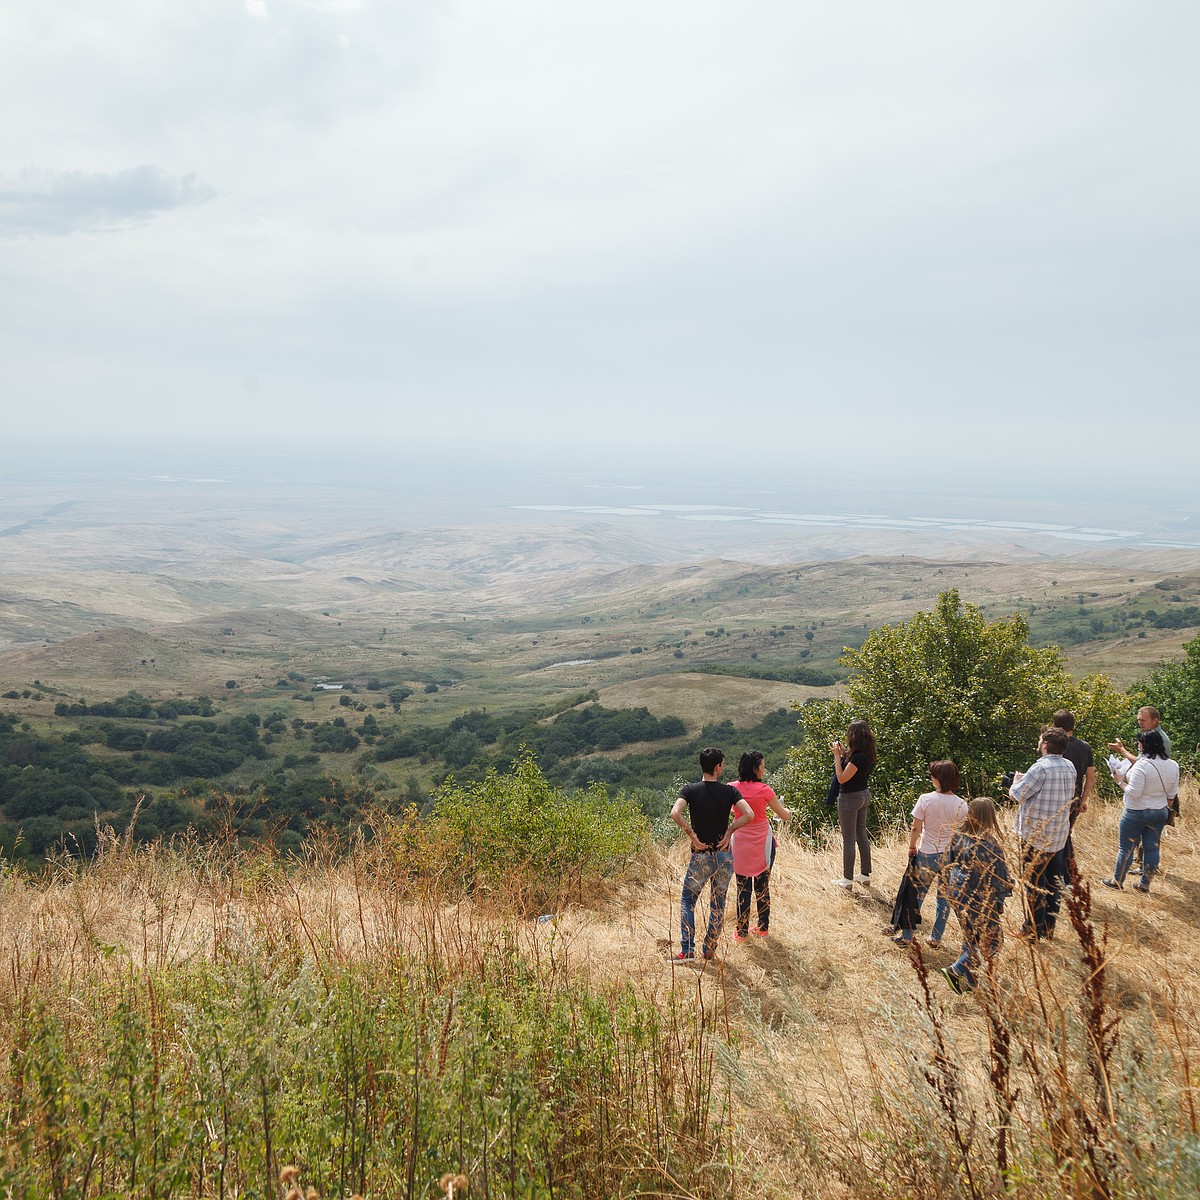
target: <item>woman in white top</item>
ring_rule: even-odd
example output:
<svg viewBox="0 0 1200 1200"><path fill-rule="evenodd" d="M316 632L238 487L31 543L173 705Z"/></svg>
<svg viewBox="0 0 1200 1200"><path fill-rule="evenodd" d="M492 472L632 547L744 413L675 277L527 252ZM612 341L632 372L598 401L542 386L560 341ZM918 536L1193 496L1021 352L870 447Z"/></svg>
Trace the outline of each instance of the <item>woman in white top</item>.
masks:
<svg viewBox="0 0 1200 1200"><path fill-rule="evenodd" d="M1122 888L1135 851L1140 846L1142 850L1143 879L1133 887L1147 893L1159 863L1161 834L1169 816L1169 801L1177 795L1180 773L1178 763L1168 758L1162 737L1157 729L1139 733L1140 756L1130 765L1124 778L1112 777L1124 790L1124 807L1119 826L1119 848L1112 878L1103 880L1106 887Z"/></svg>
<svg viewBox="0 0 1200 1200"><path fill-rule="evenodd" d="M930 764L929 772L935 791L921 794L914 807L908 852L917 892L914 905L896 911L908 914L911 920L918 918L921 904L934 879L939 880L934 923L926 944L933 948L939 947L951 907L942 894L940 875L944 855L954 834L966 816L968 804L956 794L961 782L960 771L952 761L942 760ZM901 923L894 933L894 941L903 944L911 942L915 931Z"/></svg>

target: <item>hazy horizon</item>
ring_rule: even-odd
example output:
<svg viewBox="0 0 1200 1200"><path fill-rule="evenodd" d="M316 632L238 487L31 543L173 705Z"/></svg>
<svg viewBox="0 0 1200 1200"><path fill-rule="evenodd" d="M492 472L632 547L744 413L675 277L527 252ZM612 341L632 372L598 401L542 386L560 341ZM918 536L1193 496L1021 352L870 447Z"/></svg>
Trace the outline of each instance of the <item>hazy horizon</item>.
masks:
<svg viewBox="0 0 1200 1200"><path fill-rule="evenodd" d="M1200 503L1185 491L1172 506L1162 494L1152 499L1102 487L1085 490L1069 481L1009 493L1004 478L990 480L980 472L867 478L851 489L829 474L823 478L785 470L743 469L733 450L714 454L703 471L635 455L615 456L571 450L555 456L471 453L451 446L358 449L347 445L300 446L65 439L40 442L15 438L0 450L0 538L11 539L34 529L157 525L165 531L202 521L217 531L222 520L244 538L259 524L284 541L317 535L488 526L531 532L586 528L633 534L669 559L737 554L779 561L794 543L796 558L884 551L934 556L940 543L950 555L965 546L994 544L1002 557L1022 546L1048 558L1111 549L1200 549ZM844 544L830 538L838 530L846 532Z"/></svg>

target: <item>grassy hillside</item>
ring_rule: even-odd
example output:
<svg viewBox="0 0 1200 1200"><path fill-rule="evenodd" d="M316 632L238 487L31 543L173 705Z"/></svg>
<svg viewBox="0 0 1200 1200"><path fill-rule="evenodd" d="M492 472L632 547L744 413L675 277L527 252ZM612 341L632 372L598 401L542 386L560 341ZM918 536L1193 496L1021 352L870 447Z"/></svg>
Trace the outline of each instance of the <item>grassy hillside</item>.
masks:
<svg viewBox="0 0 1200 1200"><path fill-rule="evenodd" d="M684 847L650 848L581 891L565 876L543 922L520 901L522 868L514 862L469 894L450 875L408 869L432 861L391 832L367 844L313 846L298 865L229 845L144 848L110 837L94 863L0 877L0 1077L8 1118L0 1135L0 1183L14 1195L283 1195L279 1171L290 1164L323 1196L436 1196L444 1174L466 1174L472 1196L884 1197L1193 1197L1200 1182L1200 1129L1196 1107L1199 855L1191 821L1165 839L1163 874L1149 897L1080 887L1054 941L1035 948L1009 940L993 988L973 997L954 997L935 971L952 959L953 921L945 949L900 952L878 934L904 857L899 842L878 848L875 888L844 894L826 883L838 870L832 847L805 848L785 835L773 879L772 937L736 947L726 935L714 964L672 967ZM1077 830L1081 871L1092 882L1111 868L1118 811L1099 806ZM1188 785L1183 810L1195 813L1200 796Z"/></svg>

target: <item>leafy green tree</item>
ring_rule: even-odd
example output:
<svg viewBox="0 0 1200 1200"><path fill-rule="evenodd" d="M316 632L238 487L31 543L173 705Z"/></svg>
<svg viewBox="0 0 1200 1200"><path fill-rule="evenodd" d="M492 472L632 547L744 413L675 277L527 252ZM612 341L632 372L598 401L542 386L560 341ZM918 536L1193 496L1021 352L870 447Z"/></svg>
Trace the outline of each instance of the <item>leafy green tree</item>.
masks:
<svg viewBox="0 0 1200 1200"><path fill-rule="evenodd" d="M1172 740L1172 756L1193 769L1200 767L1200 660L1200 636L1184 644L1184 659L1178 662L1163 663L1132 689L1131 694L1137 706L1152 705L1160 711L1161 721ZM1131 717L1127 728L1133 725Z"/></svg>
<svg viewBox="0 0 1200 1200"><path fill-rule="evenodd" d="M449 768L462 768L472 761L480 749L481 745L479 738L469 730L463 729L451 736L442 747L443 758Z"/></svg>
<svg viewBox="0 0 1200 1200"><path fill-rule="evenodd" d="M842 735L851 719L867 719L878 741L879 761L870 783L880 821L905 821L916 796L929 788L927 769L931 761L950 758L961 768L965 795L998 794L998 776L1008 769L1023 769L1034 759L1039 731L1057 708L1070 708L1076 715L1078 735L1101 747L1114 733L1128 709L1128 698L1113 689L1105 676L1091 676L1078 683L1071 679L1059 649L1030 647L1027 622L1018 613L989 622L978 607L963 603L956 589L941 594L933 611L917 613L910 621L873 630L859 649L848 649L841 661L850 670L845 700L821 702L803 707L804 743L792 752L780 779L792 800L807 811L810 824L819 823L831 775L830 741Z"/></svg>

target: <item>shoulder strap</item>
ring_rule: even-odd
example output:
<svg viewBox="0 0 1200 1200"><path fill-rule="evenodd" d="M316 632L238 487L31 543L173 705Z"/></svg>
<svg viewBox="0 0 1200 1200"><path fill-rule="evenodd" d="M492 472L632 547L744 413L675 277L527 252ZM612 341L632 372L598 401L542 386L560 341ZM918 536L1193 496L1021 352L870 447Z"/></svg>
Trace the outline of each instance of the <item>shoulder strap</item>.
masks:
<svg viewBox="0 0 1200 1200"><path fill-rule="evenodd" d="M1148 758L1145 760L1151 764L1154 768L1160 780L1160 785L1164 793L1164 797L1170 800L1171 798L1166 795L1167 791L1161 771L1157 766L1153 759Z"/></svg>

